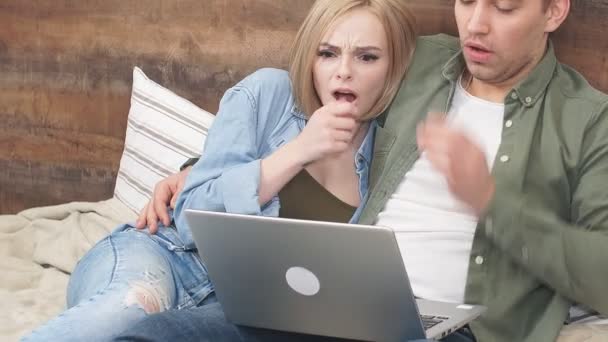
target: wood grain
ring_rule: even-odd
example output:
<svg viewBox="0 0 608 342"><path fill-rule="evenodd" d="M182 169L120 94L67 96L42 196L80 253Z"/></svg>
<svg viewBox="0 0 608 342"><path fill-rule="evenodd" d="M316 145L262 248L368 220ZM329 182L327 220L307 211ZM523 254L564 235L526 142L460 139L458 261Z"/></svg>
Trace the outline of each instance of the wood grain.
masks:
<svg viewBox="0 0 608 342"><path fill-rule="evenodd" d="M153 79L206 109L215 113L223 91L254 70L264 66L285 67L288 47L313 0L71 0L1 0L0 5L0 152L0 214L14 213L25 208L77 200L97 201L111 197L122 148L129 105L132 68L138 65ZM570 64L587 76L594 86L608 92L608 41L605 37L608 25L608 0L573 0L573 11L565 26L555 35L556 48L563 62ZM451 0L408 0L418 19L420 32L426 34L441 32L456 33Z"/></svg>

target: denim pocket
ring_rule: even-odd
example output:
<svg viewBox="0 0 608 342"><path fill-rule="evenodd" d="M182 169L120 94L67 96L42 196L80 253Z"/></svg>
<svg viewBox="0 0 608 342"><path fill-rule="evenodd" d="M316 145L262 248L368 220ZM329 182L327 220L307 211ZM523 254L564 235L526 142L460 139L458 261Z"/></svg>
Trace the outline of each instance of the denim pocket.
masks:
<svg viewBox="0 0 608 342"><path fill-rule="evenodd" d="M152 235L153 239L160 245L170 251L177 252L183 252L188 250L185 245L182 241L175 227L171 226L167 227L161 225L158 230L156 234Z"/></svg>

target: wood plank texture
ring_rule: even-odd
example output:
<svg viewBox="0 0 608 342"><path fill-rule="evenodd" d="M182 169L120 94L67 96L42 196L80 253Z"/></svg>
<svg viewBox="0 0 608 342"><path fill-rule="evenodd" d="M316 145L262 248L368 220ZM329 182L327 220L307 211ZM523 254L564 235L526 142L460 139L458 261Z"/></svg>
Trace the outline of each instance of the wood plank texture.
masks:
<svg viewBox="0 0 608 342"><path fill-rule="evenodd" d="M97 201L111 197L125 132L129 103L132 67L139 66L153 79L205 109L215 112L222 94L230 86L255 69L266 66L285 67L288 47L313 0L79 0L1 0L0 5L0 152L0 214L14 213L25 208L77 200ZM553 37L561 59L586 75L594 86L608 92L608 41L605 37L608 25L608 0L573 0L573 11L565 26ZM418 18L420 33L456 32L452 12L453 0L407 0Z"/></svg>

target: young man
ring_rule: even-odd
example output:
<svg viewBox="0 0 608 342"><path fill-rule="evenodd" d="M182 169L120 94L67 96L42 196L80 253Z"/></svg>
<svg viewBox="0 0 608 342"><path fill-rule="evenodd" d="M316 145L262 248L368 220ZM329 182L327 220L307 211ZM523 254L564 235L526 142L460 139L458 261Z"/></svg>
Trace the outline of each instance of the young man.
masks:
<svg viewBox="0 0 608 342"><path fill-rule="evenodd" d="M400 91L377 133L370 179L370 194L359 223L389 226L395 230L415 294L420 297L486 305L489 310L470 327L478 341L555 341L572 303L580 303L608 314L608 299L606 295L608 252L608 191L602 187L608 177L608 96L592 89L580 74L558 63L548 36L562 24L570 9L570 0L456 0L455 11L460 40L444 35L420 38L412 64ZM181 337L255 340L286 339L294 335L236 327L226 322L218 305L175 315L169 313L151 317L124 336L153 337L169 328ZM156 220L156 212L166 219L163 206L174 193L158 192L162 210L148 210L148 221ZM175 189L178 177L164 187ZM214 324L213 336L204 328Z"/></svg>

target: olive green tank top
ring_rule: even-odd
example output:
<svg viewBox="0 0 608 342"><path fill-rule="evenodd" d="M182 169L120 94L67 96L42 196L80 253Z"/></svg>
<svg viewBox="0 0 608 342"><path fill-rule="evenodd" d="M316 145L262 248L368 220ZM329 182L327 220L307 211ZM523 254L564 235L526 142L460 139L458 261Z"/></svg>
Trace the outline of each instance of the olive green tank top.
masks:
<svg viewBox="0 0 608 342"><path fill-rule="evenodd" d="M350 205L342 201L336 197L315 180L304 168L280 190L279 195L281 206L279 212L279 217L286 218L345 223L349 222L357 208Z"/></svg>

